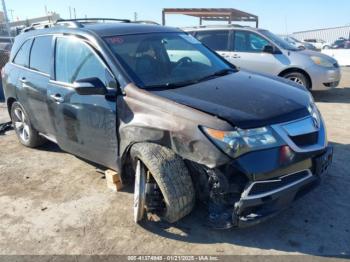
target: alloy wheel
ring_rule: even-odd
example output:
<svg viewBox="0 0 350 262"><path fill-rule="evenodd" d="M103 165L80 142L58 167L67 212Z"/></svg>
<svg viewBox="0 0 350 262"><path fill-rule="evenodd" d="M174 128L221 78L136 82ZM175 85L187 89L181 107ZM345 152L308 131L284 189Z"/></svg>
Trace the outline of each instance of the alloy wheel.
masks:
<svg viewBox="0 0 350 262"><path fill-rule="evenodd" d="M22 140L25 142L28 142L30 138L30 130L27 119L22 109L18 107L14 109L14 127L17 132Z"/></svg>
<svg viewBox="0 0 350 262"><path fill-rule="evenodd" d="M302 79L298 78L300 77L293 76L288 77L286 78L298 84L305 86L305 84Z"/></svg>
<svg viewBox="0 0 350 262"><path fill-rule="evenodd" d="M146 193L146 169L143 163L139 160L137 162L135 177L134 198L134 222L137 223L141 221L143 219L145 211Z"/></svg>

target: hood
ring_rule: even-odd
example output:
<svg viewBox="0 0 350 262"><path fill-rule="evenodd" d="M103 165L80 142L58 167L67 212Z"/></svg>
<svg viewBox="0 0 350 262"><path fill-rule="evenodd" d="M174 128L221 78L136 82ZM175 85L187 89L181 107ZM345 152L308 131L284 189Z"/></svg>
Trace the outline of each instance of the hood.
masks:
<svg viewBox="0 0 350 262"><path fill-rule="evenodd" d="M276 78L273 79L262 75L258 75L243 71L239 71L225 76L206 81L180 88L152 91L153 94L172 100L176 102L202 111L218 117L227 121L234 126L245 129L259 127L289 121L297 119L309 115L307 108L310 101L309 93L302 88L292 85L287 80Z"/></svg>

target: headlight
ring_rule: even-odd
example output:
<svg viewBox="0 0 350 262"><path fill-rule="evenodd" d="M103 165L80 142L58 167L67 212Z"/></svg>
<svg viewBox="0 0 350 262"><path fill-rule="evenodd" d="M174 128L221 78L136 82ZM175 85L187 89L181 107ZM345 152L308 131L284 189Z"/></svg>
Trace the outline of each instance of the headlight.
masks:
<svg viewBox="0 0 350 262"><path fill-rule="evenodd" d="M241 155L251 151L259 150L268 148L277 147L283 144L281 140L274 132L270 127L264 127L253 129L237 129L233 131L224 131L212 129L211 128L201 127L204 133L208 136L211 141L215 144L223 151L232 157L236 158Z"/></svg>
<svg viewBox="0 0 350 262"><path fill-rule="evenodd" d="M309 107L308 105L308 110L311 116L314 120L318 127L320 126L321 122L321 117L318 109L315 103L314 102L310 102Z"/></svg>
<svg viewBox="0 0 350 262"><path fill-rule="evenodd" d="M334 64L329 60L319 56L312 56L310 57L313 62L318 65L325 67L334 67Z"/></svg>

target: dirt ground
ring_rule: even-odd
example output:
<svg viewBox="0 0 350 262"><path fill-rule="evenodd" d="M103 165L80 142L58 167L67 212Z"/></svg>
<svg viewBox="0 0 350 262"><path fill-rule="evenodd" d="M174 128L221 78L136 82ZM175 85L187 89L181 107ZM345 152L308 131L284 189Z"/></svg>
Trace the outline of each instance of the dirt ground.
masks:
<svg viewBox="0 0 350 262"><path fill-rule="evenodd" d="M171 254L211 254L216 255L239 254L263 255L272 254L307 254L329 256L350 255L350 173L350 68L343 69L343 80L339 88L331 91L314 93L315 99L326 121L329 140L335 148L334 163L329 173L317 189L297 202L292 207L270 221L252 228L223 231L216 231L205 228L203 219L205 215L203 208L198 207L187 217L175 225L159 224L149 222L142 226L134 225L132 217L132 188L126 188L123 192L115 193L107 189L105 180L102 175L96 172L95 167L71 155L64 153L53 143L35 150L26 148L19 144L13 131L8 131L5 136L0 136L0 254ZM5 104L0 104L0 123L7 119Z"/></svg>

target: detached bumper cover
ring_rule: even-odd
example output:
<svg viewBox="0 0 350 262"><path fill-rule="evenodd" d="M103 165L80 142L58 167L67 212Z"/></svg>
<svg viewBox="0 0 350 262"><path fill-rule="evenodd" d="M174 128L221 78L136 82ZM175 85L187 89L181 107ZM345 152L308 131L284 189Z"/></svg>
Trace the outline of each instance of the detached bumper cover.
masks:
<svg viewBox="0 0 350 262"><path fill-rule="evenodd" d="M275 179L264 181L259 181L251 183L243 193L240 201L236 203L232 217L234 226L242 227L251 226L262 222L270 218L286 208L301 196L313 189L319 182L321 176L325 174L332 161L333 150L332 147L327 147L323 154L313 159L313 166L312 170L305 170L291 174Z"/></svg>

